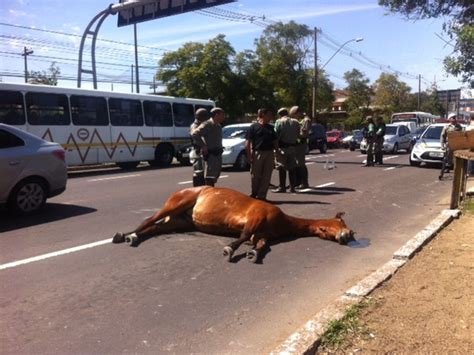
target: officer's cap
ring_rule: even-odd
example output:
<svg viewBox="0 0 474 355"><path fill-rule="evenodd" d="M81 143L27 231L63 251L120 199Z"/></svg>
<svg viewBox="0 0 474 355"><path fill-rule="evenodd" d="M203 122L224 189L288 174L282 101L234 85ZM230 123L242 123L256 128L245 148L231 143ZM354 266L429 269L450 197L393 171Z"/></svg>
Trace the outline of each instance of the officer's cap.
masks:
<svg viewBox="0 0 474 355"><path fill-rule="evenodd" d="M299 112L300 112L300 110L299 106L293 106L290 110L290 116L293 116Z"/></svg>
<svg viewBox="0 0 474 355"><path fill-rule="evenodd" d="M195 118L200 121L202 121L208 118L208 112L207 110L203 108L199 108L195 113Z"/></svg>
<svg viewBox="0 0 474 355"><path fill-rule="evenodd" d="M280 108L277 112L279 116L283 116L288 115L288 111L287 108L283 107L281 108Z"/></svg>
<svg viewBox="0 0 474 355"><path fill-rule="evenodd" d="M213 117L217 114L220 113L224 113L224 110L223 109L218 107L213 107L215 108L212 108L210 112L212 117Z"/></svg>

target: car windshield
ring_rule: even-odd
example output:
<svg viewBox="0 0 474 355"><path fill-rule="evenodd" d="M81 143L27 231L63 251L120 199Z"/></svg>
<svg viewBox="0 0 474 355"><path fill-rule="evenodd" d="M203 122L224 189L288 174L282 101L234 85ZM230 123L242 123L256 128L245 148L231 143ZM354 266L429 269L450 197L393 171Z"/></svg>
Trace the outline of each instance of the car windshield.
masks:
<svg viewBox="0 0 474 355"><path fill-rule="evenodd" d="M424 131L426 129L426 125L425 127L420 127L415 131L415 135L421 135Z"/></svg>
<svg viewBox="0 0 474 355"><path fill-rule="evenodd" d="M441 133L443 129L443 126L430 126L424 133L422 136L423 139L434 139L439 140L441 136Z"/></svg>
<svg viewBox="0 0 474 355"><path fill-rule="evenodd" d="M245 138L246 135L249 128L250 127L224 127L222 131L223 137L224 138Z"/></svg>
<svg viewBox="0 0 474 355"><path fill-rule="evenodd" d="M395 126L386 126L386 130L385 134L388 135L396 135L397 133L397 127Z"/></svg>

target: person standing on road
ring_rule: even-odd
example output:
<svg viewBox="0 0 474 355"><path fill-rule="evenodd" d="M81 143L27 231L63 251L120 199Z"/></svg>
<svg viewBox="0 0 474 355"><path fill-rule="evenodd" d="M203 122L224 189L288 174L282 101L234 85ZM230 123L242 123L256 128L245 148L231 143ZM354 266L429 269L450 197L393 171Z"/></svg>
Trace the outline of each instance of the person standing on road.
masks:
<svg viewBox="0 0 474 355"><path fill-rule="evenodd" d="M441 146L445 152L445 161L446 163L442 165L442 169L440 177L441 179L443 172L449 172L450 168L453 164L453 151L449 148L448 143L448 133L456 131L462 131L463 129L461 125L457 121L456 116L457 115L453 114L448 117L449 124L444 127L441 133L440 140Z"/></svg>
<svg viewBox="0 0 474 355"><path fill-rule="evenodd" d="M200 148L198 144L192 139L193 149L190 155L193 159L193 186L195 187L205 185L204 170L204 166L202 153ZM194 122L190 125L190 134L192 138L192 135L202 123L209 118L209 114L207 110L203 108L201 108L195 111L195 118Z"/></svg>
<svg viewBox="0 0 474 355"><path fill-rule="evenodd" d="M469 175L472 176L474 175L474 161L470 160L468 162L468 166L467 170ZM471 115L469 119L469 124L466 128L466 131L474 131L474 116Z"/></svg>
<svg viewBox="0 0 474 355"><path fill-rule="evenodd" d="M286 193L286 172L288 172L290 183L290 192L294 193L296 185L296 178L295 174L296 162L295 148L300 131L300 126L297 120L293 119L288 116L288 111L285 107L278 110L279 119L275 122L275 130L278 140L279 151L277 155L276 164L279 174L279 187L271 191L278 193Z"/></svg>
<svg viewBox="0 0 474 355"><path fill-rule="evenodd" d="M272 174L274 163L274 150L278 150L278 140L275 132L273 128L269 123L272 121L274 116L272 111L265 108L258 109L258 117L257 121L251 125L247 133L245 145L248 159L251 165L251 197L265 201Z"/></svg>
<svg viewBox="0 0 474 355"><path fill-rule="evenodd" d="M362 166L369 167L374 166L374 150L375 130L375 126L374 121L372 116L367 116L366 119L367 126L364 130L364 134L367 144L367 156L366 163Z"/></svg>
<svg viewBox="0 0 474 355"><path fill-rule="evenodd" d="M197 144L201 151L204 163L204 170L205 184L209 186L214 186L220 175L222 164L222 155L223 151L222 140L222 124L225 118L225 114L223 109L216 107L211 110L210 114L211 118L203 122L192 134L193 141Z"/></svg>
<svg viewBox="0 0 474 355"><path fill-rule="evenodd" d="M375 131L374 147L375 157L375 164L382 165L383 165L383 150L384 138L386 130L386 126L382 116L377 116L376 120Z"/></svg>
<svg viewBox="0 0 474 355"><path fill-rule="evenodd" d="M305 189L309 188L308 175L308 171L305 160L306 153L308 149L308 143L307 141L311 127L311 119L300 110L299 106L293 106L290 110L290 116L295 119L299 121L300 127L300 131L296 147L295 145L296 163L296 189Z"/></svg>

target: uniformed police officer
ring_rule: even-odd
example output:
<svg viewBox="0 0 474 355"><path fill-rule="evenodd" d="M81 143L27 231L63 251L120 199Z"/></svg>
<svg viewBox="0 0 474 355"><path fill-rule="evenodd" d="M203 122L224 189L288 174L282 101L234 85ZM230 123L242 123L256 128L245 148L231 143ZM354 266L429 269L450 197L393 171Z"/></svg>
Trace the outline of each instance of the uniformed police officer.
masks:
<svg viewBox="0 0 474 355"><path fill-rule="evenodd" d="M375 124L375 129L374 148L375 160L375 164L383 165L383 149L384 139L386 128L385 122L381 116L377 116Z"/></svg>
<svg viewBox="0 0 474 355"><path fill-rule="evenodd" d="M192 134L193 141L200 147L203 156L205 184L209 186L214 186L220 175L222 164L222 155L223 151L222 140L222 128L221 124L223 123L225 116L224 110L215 106L210 112L211 118L203 122Z"/></svg>
<svg viewBox="0 0 474 355"><path fill-rule="evenodd" d="M445 158L445 163L442 164L442 170L440 178L442 178L444 171L450 172L449 171L453 164L453 151L449 148L448 143L448 132L462 131L463 129L461 125L457 122L457 118L455 114L453 114L448 117L449 124L444 127L441 133L440 139L441 147L444 149L446 157Z"/></svg>
<svg viewBox="0 0 474 355"><path fill-rule="evenodd" d="M194 158L193 163L193 186L200 186L205 185L204 171L204 167L202 154L199 145L192 139L193 146L193 150L191 156ZM209 118L209 114L207 110L203 108L199 108L195 113L195 118L194 122L190 125L190 132L191 138L193 133L203 122Z"/></svg>
<svg viewBox="0 0 474 355"><path fill-rule="evenodd" d="M273 127L268 123L273 119L274 115L272 111L265 108L258 109L258 117L257 121L251 125L247 133L245 145L248 159L251 165L251 194L250 196L261 200L265 200L270 182L274 164L274 150L278 150L278 140Z"/></svg>
<svg viewBox="0 0 474 355"><path fill-rule="evenodd" d="M298 121L300 125L300 130L298 139L295 147L296 159L296 188L301 189L305 189L309 188L308 175L308 170L305 162L305 158L308 147L307 141L311 127L311 118L306 115L300 110L299 106L293 106L290 110L290 116Z"/></svg>
<svg viewBox="0 0 474 355"><path fill-rule="evenodd" d="M374 166L374 154L375 132L375 126L374 121L372 116L367 116L366 119L367 126L364 130L364 134L367 144L367 157L366 164L363 166L367 167Z"/></svg>
<svg viewBox="0 0 474 355"><path fill-rule="evenodd" d="M277 156L276 163L279 174L279 187L271 191L278 193L282 193L286 192L286 172L288 172L290 183L290 192L296 192L295 188L296 186L296 178L295 174L296 162L295 148L300 131L300 126L298 121L290 117L289 117L287 108L282 108L278 110L279 120L278 118L275 124L275 130L278 139L279 153Z"/></svg>

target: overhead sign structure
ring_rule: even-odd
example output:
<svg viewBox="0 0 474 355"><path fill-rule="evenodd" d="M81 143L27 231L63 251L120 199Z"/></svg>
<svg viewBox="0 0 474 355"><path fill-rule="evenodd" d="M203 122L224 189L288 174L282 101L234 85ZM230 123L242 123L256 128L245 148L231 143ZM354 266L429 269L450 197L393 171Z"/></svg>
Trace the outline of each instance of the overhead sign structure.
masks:
<svg viewBox="0 0 474 355"><path fill-rule="evenodd" d="M120 0L120 4L127 4L133 5L129 8L118 11L118 27L125 26L159 18L171 16L187 12L199 10L234 2L237 0L154 0Z"/></svg>

